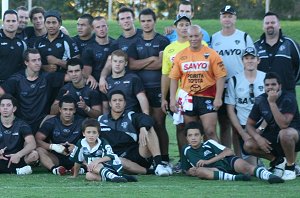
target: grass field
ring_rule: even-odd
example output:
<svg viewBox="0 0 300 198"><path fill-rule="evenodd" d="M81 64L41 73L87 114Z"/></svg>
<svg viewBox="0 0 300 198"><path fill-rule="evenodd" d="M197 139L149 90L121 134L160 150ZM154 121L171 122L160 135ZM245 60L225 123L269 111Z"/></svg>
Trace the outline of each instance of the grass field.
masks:
<svg viewBox="0 0 300 198"><path fill-rule="evenodd" d="M254 178L249 182L234 182L212 181L206 181L180 175L175 175L171 177L163 178L155 176L138 176L139 182L137 183L115 184L102 182L88 182L84 180L84 176L81 176L76 179L70 179L66 176L61 177L50 174L44 169L39 167L34 169L34 174L25 176L8 175L6 174L0 175L0 197L42 197L46 198L51 197L62 197L66 198L71 197L136 197L208 197L267 197L299 197L300 191L300 181L299 177L295 180L278 185L271 185L266 182L260 181ZM261 25L261 21L245 20L239 20L237 26L242 30L247 31L255 41L262 32ZM283 21L282 26L285 33L296 40L300 42L300 22L291 22ZM167 123L170 140L170 156L175 164L178 159L178 155L174 127L169 119ZM207 20L199 21L195 20L194 23L200 24L211 34L219 30L220 26L218 20ZM76 21L65 21L63 25L69 30L71 35L76 35ZM121 33L115 22L110 22L110 35L115 38ZM172 23L172 21L158 21L157 27L157 31L162 33L164 27ZM299 87L296 92L300 93ZM300 101L300 96L298 95L298 101Z"/></svg>

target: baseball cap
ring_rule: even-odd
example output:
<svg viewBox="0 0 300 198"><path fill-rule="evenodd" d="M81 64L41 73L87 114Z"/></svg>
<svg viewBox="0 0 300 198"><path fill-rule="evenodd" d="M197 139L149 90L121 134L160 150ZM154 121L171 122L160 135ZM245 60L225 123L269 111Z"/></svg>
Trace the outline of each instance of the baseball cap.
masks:
<svg viewBox="0 0 300 198"><path fill-rule="evenodd" d="M50 10L46 12L44 16L44 20L46 20L46 18L51 17L56 17L59 22L61 22L62 21L61 16L61 15L58 11L54 10Z"/></svg>
<svg viewBox="0 0 300 198"><path fill-rule="evenodd" d="M220 10L220 15L223 14L228 13L234 15L236 15L236 12L234 8L230 5L227 5Z"/></svg>
<svg viewBox="0 0 300 198"><path fill-rule="evenodd" d="M191 22L190 18L186 15L184 14L178 14L176 17L176 18L173 24L176 25L180 20L185 19L189 21L187 22Z"/></svg>
<svg viewBox="0 0 300 198"><path fill-rule="evenodd" d="M257 55L256 50L252 47L247 47L244 52L243 55L243 57L247 55L251 55L257 57Z"/></svg>

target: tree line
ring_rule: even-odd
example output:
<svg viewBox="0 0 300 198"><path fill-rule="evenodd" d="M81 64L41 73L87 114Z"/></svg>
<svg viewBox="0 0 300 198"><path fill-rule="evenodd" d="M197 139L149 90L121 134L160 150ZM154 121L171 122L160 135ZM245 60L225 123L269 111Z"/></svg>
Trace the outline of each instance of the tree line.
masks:
<svg viewBox="0 0 300 198"><path fill-rule="evenodd" d="M219 11L224 5L229 4L235 7L239 18L250 19L261 19L265 12L265 4L266 0L191 0L195 6L195 18L200 19L215 19L218 17ZM90 13L95 16L98 15L107 16L108 12L108 0L46 0L48 1L40 0L32 0L33 6L37 5L45 8L46 10L53 9L59 10L63 15L64 19L74 19L83 14L84 13ZM174 19L176 14L176 7L180 0L141 0L137 4L135 0L113 0L112 12L114 17L117 10L122 6L131 6L137 13L145 7L153 8L156 12L159 18ZM280 18L286 20L295 20L300 19L300 0L271 0L270 10L279 14ZM27 6L27 0L10 0L10 8L15 8L22 5Z"/></svg>

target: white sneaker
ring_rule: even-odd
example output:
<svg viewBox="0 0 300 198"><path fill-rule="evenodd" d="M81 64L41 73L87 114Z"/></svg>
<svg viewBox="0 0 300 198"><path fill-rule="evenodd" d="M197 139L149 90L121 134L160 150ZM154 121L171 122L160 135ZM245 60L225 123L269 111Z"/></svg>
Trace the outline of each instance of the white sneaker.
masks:
<svg viewBox="0 0 300 198"><path fill-rule="evenodd" d="M157 165L157 166L155 170L155 174L158 176L164 176L162 177L166 176L169 176L169 172L165 167L164 165L161 164Z"/></svg>
<svg viewBox="0 0 300 198"><path fill-rule="evenodd" d="M172 175L173 173L173 167L172 163L164 161L162 161L162 163L164 167L169 173L169 175Z"/></svg>
<svg viewBox="0 0 300 198"><path fill-rule="evenodd" d="M16 171L17 175L24 175L31 174L32 173L32 169L31 166L27 165L28 166L25 166L21 168L16 168Z"/></svg>
<svg viewBox="0 0 300 198"><path fill-rule="evenodd" d="M284 180L292 180L296 179L296 175L295 171L288 170L284 170L284 172L282 178Z"/></svg>
<svg viewBox="0 0 300 198"><path fill-rule="evenodd" d="M273 174L279 177L282 177L284 173L285 169L286 161L287 163L286 158L283 159L285 160L281 163L275 166L274 171L273 169Z"/></svg>

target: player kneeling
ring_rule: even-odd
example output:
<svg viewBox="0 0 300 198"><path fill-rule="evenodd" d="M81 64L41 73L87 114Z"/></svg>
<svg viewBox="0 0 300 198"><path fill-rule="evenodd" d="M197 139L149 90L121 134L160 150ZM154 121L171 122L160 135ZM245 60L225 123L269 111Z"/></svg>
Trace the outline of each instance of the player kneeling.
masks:
<svg viewBox="0 0 300 198"><path fill-rule="evenodd" d="M78 141L72 152L69 159L75 162L74 167L73 178L77 177L82 163L87 166L88 171L86 174L86 179L90 181L105 181L118 182L137 181L135 177L126 175L122 176L121 174L122 166L121 162L118 156L114 154L111 147L107 141L99 136L100 130L99 124L96 120L92 119L88 119L83 122L82 127L83 134L84 138Z"/></svg>
<svg viewBox="0 0 300 198"><path fill-rule="evenodd" d="M202 129L200 124L196 122L191 122L186 125L185 130L187 140L189 145L186 145L183 149L182 160L181 158L182 168L186 174L192 176L196 176L202 179L216 180L243 181L249 181L251 175L263 180L266 180L270 183L283 183L284 181L279 177L273 174L267 170L263 167L256 167L250 164L244 160L234 155L233 151L231 149L227 148L213 140L209 140L203 143L202 142L204 133Z"/></svg>

